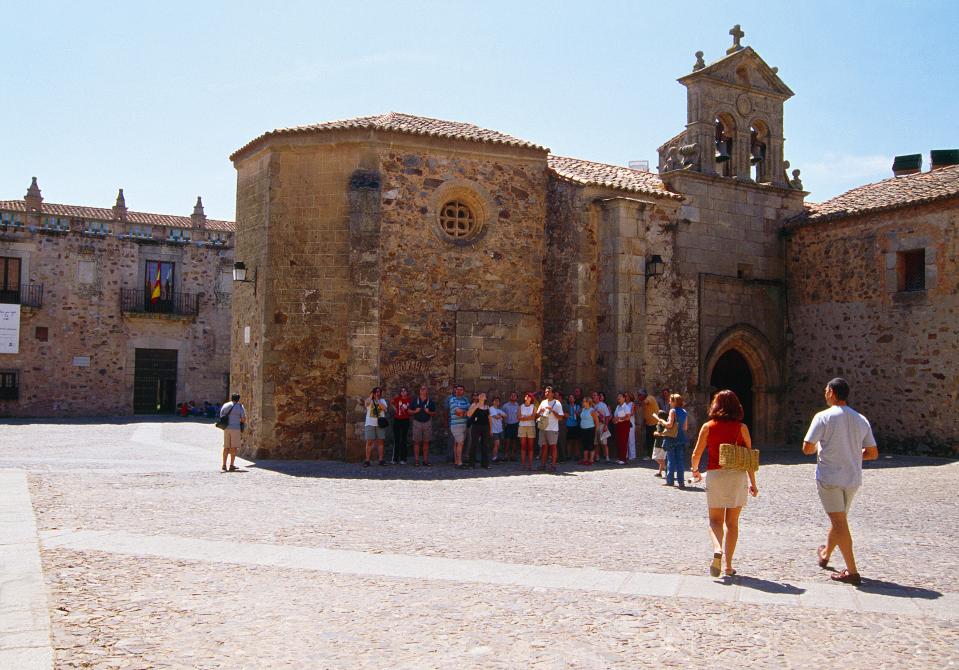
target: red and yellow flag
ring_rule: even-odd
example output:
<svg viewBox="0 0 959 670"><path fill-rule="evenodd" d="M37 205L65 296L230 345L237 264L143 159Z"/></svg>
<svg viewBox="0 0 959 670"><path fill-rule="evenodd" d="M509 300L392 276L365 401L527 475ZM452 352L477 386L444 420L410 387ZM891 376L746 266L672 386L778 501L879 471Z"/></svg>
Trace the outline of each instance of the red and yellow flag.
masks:
<svg viewBox="0 0 959 670"><path fill-rule="evenodd" d="M150 298L151 304L157 303L160 298L161 294L161 269L158 263L156 276Z"/></svg>

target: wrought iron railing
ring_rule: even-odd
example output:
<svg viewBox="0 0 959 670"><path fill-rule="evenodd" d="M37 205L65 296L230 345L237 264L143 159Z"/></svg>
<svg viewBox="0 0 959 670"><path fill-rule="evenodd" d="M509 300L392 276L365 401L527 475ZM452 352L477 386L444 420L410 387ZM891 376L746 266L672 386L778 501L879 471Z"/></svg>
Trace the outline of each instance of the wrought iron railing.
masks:
<svg viewBox="0 0 959 670"><path fill-rule="evenodd" d="M22 284L19 289L5 290L0 290L0 304L20 304L21 306L38 308L42 306L43 288L43 284Z"/></svg>
<svg viewBox="0 0 959 670"><path fill-rule="evenodd" d="M154 299L151 292L143 289L131 289L121 288L120 292L121 308L122 312L141 313L152 313L194 316L198 314L199 308L199 299L197 294L191 293L182 293L162 291L159 298Z"/></svg>

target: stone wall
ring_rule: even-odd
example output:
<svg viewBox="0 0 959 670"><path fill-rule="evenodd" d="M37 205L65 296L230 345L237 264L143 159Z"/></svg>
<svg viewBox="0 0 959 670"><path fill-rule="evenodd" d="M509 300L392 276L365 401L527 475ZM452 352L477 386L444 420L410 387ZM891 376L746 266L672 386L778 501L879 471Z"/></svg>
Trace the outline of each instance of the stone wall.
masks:
<svg viewBox="0 0 959 670"><path fill-rule="evenodd" d="M836 376L844 376L853 388L849 404L870 418L879 445L909 443L910 447L948 452L959 444L959 418L954 410L959 404L959 266L959 200L944 202L795 227L788 241L789 321L796 338L789 358L791 371L788 431L792 441L800 440L813 413L824 408L822 398L824 383ZM901 291L897 271L898 252L925 248L925 291Z"/></svg>
<svg viewBox="0 0 959 670"><path fill-rule="evenodd" d="M0 231L0 256L19 256L22 263L21 284L42 285L42 306L21 308L20 353L0 355L0 370L19 371L19 400L0 400L0 416L88 416L132 414L135 348L177 349L178 355L176 401L222 402L226 394L226 376L229 372L230 337L229 324L231 282L223 280L232 268L232 248L226 247L120 238L124 226L119 225L110 236L84 234L82 223L75 223L68 232L31 232L26 229ZM143 289L146 259L175 261L175 291L198 294L199 313L195 317L160 314L137 314L121 311L120 289ZM47 342L38 340L37 328L47 328Z"/></svg>
<svg viewBox="0 0 959 670"><path fill-rule="evenodd" d="M671 247L669 231L679 206L677 201L607 188L585 187L551 178L547 216L546 308L544 314L545 343L543 355L544 378L564 390L577 386L602 389L610 393L632 390L652 381L644 352L648 344L646 258L649 253L668 254Z"/></svg>
<svg viewBox="0 0 959 670"><path fill-rule="evenodd" d="M734 349L747 360L753 380L755 426L750 426L755 440L761 444L780 444L784 438L782 430L785 286L781 221L802 211L803 192L738 179L707 176L682 170L661 175L670 189L687 196L676 222L671 264L674 269L668 290L650 292L650 333L662 333L662 340L652 342L648 351L652 361L679 362L658 372L672 388L685 388L693 415L699 422L705 416L706 404L715 390L710 384L712 368L723 353ZM673 338L672 352L661 344Z"/></svg>
<svg viewBox="0 0 959 670"><path fill-rule="evenodd" d="M363 401L373 386L383 385L388 398L402 385L427 384L439 402L456 375L458 347L463 354L461 374L471 374L474 360L482 380L482 365L513 366L516 374L539 382L545 205L545 151L402 136L371 137L369 133L344 132L337 135L294 138L238 160L238 260L245 254L265 254L259 277L260 302L234 313L234 335L262 320L262 332L248 344L234 341L234 375L252 385L253 396L262 406L251 412L252 429L243 449L265 456L357 458L362 451ZM447 242L438 228L437 211L448 198L468 198L482 219L482 234L466 245ZM487 344L472 352L473 333L457 336L457 323L471 319L491 327Z"/></svg>

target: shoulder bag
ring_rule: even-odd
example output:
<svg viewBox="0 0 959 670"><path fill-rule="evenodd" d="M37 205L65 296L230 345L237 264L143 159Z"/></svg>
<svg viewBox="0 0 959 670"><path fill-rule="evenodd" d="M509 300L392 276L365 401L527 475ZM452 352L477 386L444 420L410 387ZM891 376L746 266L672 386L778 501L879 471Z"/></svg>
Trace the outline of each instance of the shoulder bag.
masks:
<svg viewBox="0 0 959 670"><path fill-rule="evenodd" d="M219 429L224 430L228 427L229 423L229 417L233 410L236 406L236 403L234 403L226 415L220 416L214 425Z"/></svg>
<svg viewBox="0 0 959 670"><path fill-rule="evenodd" d="M743 445L722 443L719 452L719 464L722 469L734 470L746 472L754 472L758 471L759 465L759 450L755 449L751 449Z"/></svg>

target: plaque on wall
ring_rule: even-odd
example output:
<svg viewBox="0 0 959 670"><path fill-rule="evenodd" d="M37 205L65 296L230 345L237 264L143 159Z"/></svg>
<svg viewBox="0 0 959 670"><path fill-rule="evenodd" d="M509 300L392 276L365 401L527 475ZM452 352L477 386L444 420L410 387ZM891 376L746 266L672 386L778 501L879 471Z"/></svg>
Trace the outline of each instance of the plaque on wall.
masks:
<svg viewBox="0 0 959 670"><path fill-rule="evenodd" d="M19 349L20 321L21 307L19 304L0 304L0 354L19 354Z"/></svg>

